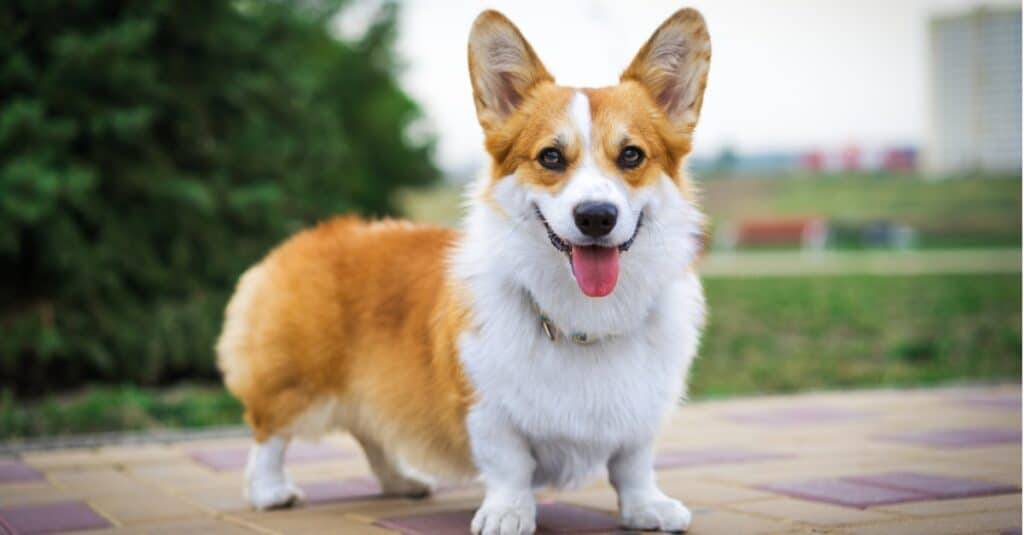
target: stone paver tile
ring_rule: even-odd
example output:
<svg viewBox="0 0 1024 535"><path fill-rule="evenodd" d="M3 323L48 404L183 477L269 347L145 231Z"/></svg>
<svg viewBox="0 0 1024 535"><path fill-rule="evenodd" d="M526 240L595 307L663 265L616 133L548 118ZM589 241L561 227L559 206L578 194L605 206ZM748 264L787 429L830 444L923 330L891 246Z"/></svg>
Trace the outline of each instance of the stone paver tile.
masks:
<svg viewBox="0 0 1024 535"><path fill-rule="evenodd" d="M106 461L111 464L122 465L161 462L170 462L184 459L182 452L170 446L162 444L151 444L147 445L107 446L99 448L96 452L97 457Z"/></svg>
<svg viewBox="0 0 1024 535"><path fill-rule="evenodd" d="M109 459L98 455L95 449L67 449L63 450L35 451L26 452L19 454L23 462L43 471L58 470L72 468L83 468L104 466L110 464Z"/></svg>
<svg viewBox="0 0 1024 535"><path fill-rule="evenodd" d="M612 514L560 502L541 502L537 509L537 535L564 533L600 533L617 530L618 522ZM374 525L397 530L406 535L462 535L467 534L475 510L470 509L426 514L394 516L378 520Z"/></svg>
<svg viewBox="0 0 1024 535"><path fill-rule="evenodd" d="M251 510L251 506L243 497L241 481L237 485L209 487L191 489L178 495L183 499L205 509L222 513L238 512Z"/></svg>
<svg viewBox="0 0 1024 535"><path fill-rule="evenodd" d="M357 477L364 477L372 472L369 467L362 459L353 459L334 461L314 461L295 463L286 465L289 474L296 483L321 481L330 478L339 480Z"/></svg>
<svg viewBox="0 0 1024 535"><path fill-rule="evenodd" d="M111 526L110 522L98 514L86 504L81 502L63 502L50 504L22 506L0 509L0 528L8 528L15 534L43 534L79 530L103 528Z"/></svg>
<svg viewBox="0 0 1024 535"><path fill-rule="evenodd" d="M816 406L800 406L755 412L740 412L730 413L725 416L735 422L766 425L798 425L843 422L861 419L868 415L863 411L838 407Z"/></svg>
<svg viewBox="0 0 1024 535"><path fill-rule="evenodd" d="M848 477L847 481L863 484L925 493L934 498L960 498L1012 493L1020 493L1020 488L1015 486L961 478L954 478L909 472L892 472L888 473Z"/></svg>
<svg viewBox="0 0 1024 535"><path fill-rule="evenodd" d="M860 526L849 526L842 529L853 535L912 535L933 534L954 535L978 533L990 530L1002 530L1009 529L1020 523L1020 511L997 511L990 512L966 514L954 516L879 523Z"/></svg>
<svg viewBox="0 0 1024 535"><path fill-rule="evenodd" d="M17 460L9 459L0 460L0 485L16 482L39 480L43 479L42 475L39 471L24 463Z"/></svg>
<svg viewBox="0 0 1024 535"><path fill-rule="evenodd" d="M733 448L708 448L704 449L681 449L662 451L657 454L655 462L656 469L667 469L699 465L751 462L755 461L774 460L789 457L789 455L767 452L763 452Z"/></svg>
<svg viewBox="0 0 1024 535"><path fill-rule="evenodd" d="M337 502L378 499L382 498L380 487L376 481L370 478L365 477L339 481L331 480L299 484L305 495L304 503L310 505Z"/></svg>
<svg viewBox="0 0 1024 535"><path fill-rule="evenodd" d="M761 514L784 520L793 520L818 526L838 526L896 519L899 515L871 510L857 509L824 503L809 502L800 500L784 498L785 499L760 500L752 502L734 504L728 507L737 511Z"/></svg>
<svg viewBox="0 0 1024 535"><path fill-rule="evenodd" d="M195 460L217 471L239 470L245 467L249 450L249 447L234 447L230 448L193 449L189 454ZM346 458L353 456L353 453L328 444L297 441L288 447L285 457L285 463L307 462Z"/></svg>
<svg viewBox="0 0 1024 535"><path fill-rule="evenodd" d="M976 512L1006 510L1021 510L1022 503L1020 494L1003 495L929 501L890 505L871 509L875 511L885 511L918 516L937 516Z"/></svg>
<svg viewBox="0 0 1024 535"><path fill-rule="evenodd" d="M859 508L865 508L870 506L921 500L930 498L927 494L921 492L906 490L864 485L838 479L815 479L789 482L771 483L759 486L760 488L803 499Z"/></svg>
<svg viewBox="0 0 1024 535"><path fill-rule="evenodd" d="M138 479L164 488L187 489L232 485L241 488L242 482L241 474L234 472L217 473L210 470L197 463L187 461L181 462L135 465L126 472Z"/></svg>
<svg viewBox="0 0 1024 535"><path fill-rule="evenodd" d="M940 448L959 448L985 446L996 444L1021 444L1021 429L969 428L877 435L877 439Z"/></svg>
<svg viewBox="0 0 1024 535"><path fill-rule="evenodd" d="M328 534L377 535L394 534L394 531L373 526L356 518L350 517L340 510L327 508L310 509L306 508L299 508L291 510L267 511L237 516L232 519L245 526L290 535L313 535Z"/></svg>
<svg viewBox="0 0 1024 535"><path fill-rule="evenodd" d="M460 510L402 516L394 516L381 519L373 524L377 526L398 531L406 535L464 535L469 533L469 527L474 514L474 510Z"/></svg>
<svg viewBox="0 0 1024 535"><path fill-rule="evenodd" d="M183 500L156 492L150 492L136 495L122 495L102 497L88 500L92 506L114 520L123 525L134 525L204 515L204 511L198 507Z"/></svg>
<svg viewBox="0 0 1024 535"><path fill-rule="evenodd" d="M202 518L169 523L153 524L145 526L145 533L149 535L204 535L208 534L225 535L255 535L256 531L239 523L235 523L211 518Z"/></svg>
<svg viewBox="0 0 1024 535"><path fill-rule="evenodd" d="M37 481L0 485L0 506L5 506L35 503L67 501L74 501L88 493L82 492L75 493L62 490L45 481Z"/></svg>
<svg viewBox="0 0 1024 535"><path fill-rule="evenodd" d="M1019 528L1011 528L1000 531L1000 535L1021 535L1021 528L1017 527Z"/></svg>
<svg viewBox="0 0 1024 535"><path fill-rule="evenodd" d="M764 491L737 484L726 484L688 476L686 472L678 472L667 476L659 474L658 481L663 491L667 494L686 503L693 503L707 505L720 505L754 500L774 498L778 495ZM609 487L609 493L615 494Z"/></svg>
<svg viewBox="0 0 1024 535"><path fill-rule="evenodd" d="M54 485L61 489L77 494L94 496L122 494L144 494L154 491L151 485L128 476L125 472L111 468L88 468L77 470L64 470L50 473L49 478Z"/></svg>
<svg viewBox="0 0 1024 535"><path fill-rule="evenodd" d="M690 535L711 535L734 534L757 535L777 533L786 529L786 524L762 516L712 508L690 507L693 517L691 525L685 534Z"/></svg>
<svg viewBox="0 0 1024 535"><path fill-rule="evenodd" d="M617 529L619 524L615 516L609 512L604 512L560 502L543 502L537 505L537 524L539 533L564 533L597 532Z"/></svg>

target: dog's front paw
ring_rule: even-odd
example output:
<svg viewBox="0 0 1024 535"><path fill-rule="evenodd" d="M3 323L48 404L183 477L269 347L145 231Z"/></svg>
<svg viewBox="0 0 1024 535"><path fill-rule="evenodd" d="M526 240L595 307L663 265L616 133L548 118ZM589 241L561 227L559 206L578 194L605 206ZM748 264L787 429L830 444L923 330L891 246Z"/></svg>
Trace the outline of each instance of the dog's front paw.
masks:
<svg viewBox="0 0 1024 535"><path fill-rule="evenodd" d="M471 523L471 530L474 535L532 535L535 531L535 507L531 505L515 505L489 504L485 503L477 511Z"/></svg>
<svg viewBox="0 0 1024 535"><path fill-rule="evenodd" d="M621 512L623 526L630 529L667 531L674 532L686 531L691 523L692 514L680 501L664 496L660 496L654 498L623 504Z"/></svg>
<svg viewBox="0 0 1024 535"><path fill-rule="evenodd" d="M252 481L246 488L245 496L251 505L258 510L266 510L290 507L303 499L304 495L301 489L289 482L285 481L266 482Z"/></svg>

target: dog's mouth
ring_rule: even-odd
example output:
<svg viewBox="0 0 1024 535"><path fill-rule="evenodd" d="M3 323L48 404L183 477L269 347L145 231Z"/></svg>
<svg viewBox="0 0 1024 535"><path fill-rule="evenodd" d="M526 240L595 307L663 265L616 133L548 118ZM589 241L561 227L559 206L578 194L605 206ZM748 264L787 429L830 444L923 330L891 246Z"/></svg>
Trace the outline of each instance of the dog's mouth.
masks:
<svg viewBox="0 0 1024 535"><path fill-rule="evenodd" d="M633 233L628 240L619 244L574 244L555 233L538 207L534 206L536 214L543 225L553 246L559 251L567 255L573 275L581 291L589 297L603 297L608 295L615 289L619 272L619 254L629 250L635 240L643 222L644 212L640 212Z"/></svg>

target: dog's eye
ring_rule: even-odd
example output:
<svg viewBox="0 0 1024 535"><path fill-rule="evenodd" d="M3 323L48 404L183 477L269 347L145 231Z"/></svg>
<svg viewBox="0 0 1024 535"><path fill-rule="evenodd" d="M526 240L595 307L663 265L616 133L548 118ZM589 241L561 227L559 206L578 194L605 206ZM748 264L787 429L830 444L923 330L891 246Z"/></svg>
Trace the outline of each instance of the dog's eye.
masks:
<svg viewBox="0 0 1024 535"><path fill-rule="evenodd" d="M555 148L550 147L542 150L537 157L537 161L544 167L551 170L560 171L566 169L566 162L564 156L561 151Z"/></svg>
<svg viewBox="0 0 1024 535"><path fill-rule="evenodd" d="M620 168L627 169L632 169L638 167L642 162L644 158L644 153L640 148L633 146L626 146L620 153L617 159L617 164Z"/></svg>

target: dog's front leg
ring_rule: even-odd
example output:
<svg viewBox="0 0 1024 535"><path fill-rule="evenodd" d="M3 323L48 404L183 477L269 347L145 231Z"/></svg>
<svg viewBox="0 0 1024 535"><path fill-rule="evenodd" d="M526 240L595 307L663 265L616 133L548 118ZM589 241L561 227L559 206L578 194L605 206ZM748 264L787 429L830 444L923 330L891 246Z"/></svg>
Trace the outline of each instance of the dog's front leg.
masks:
<svg viewBox="0 0 1024 535"><path fill-rule="evenodd" d="M650 442L625 447L610 459L608 467L611 482L617 492L621 521L624 527L631 529L669 531L684 531L689 527L691 520L691 513L681 502L667 496L657 487L653 465L653 448Z"/></svg>
<svg viewBox="0 0 1024 535"><path fill-rule="evenodd" d="M471 528L473 535L525 535L535 533L536 506L531 484L534 470L536 464L526 440L498 411L490 411L477 406L470 414L467 422L474 458L485 484L486 489L484 501L472 520Z"/></svg>

